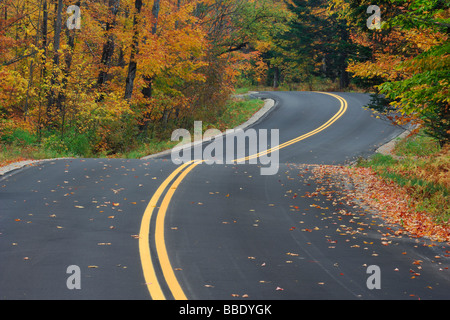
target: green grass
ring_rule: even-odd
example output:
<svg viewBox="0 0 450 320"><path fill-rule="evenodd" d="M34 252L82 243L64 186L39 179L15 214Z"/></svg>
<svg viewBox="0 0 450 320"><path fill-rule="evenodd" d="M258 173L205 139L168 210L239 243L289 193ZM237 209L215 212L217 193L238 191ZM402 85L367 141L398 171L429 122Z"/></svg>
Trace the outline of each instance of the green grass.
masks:
<svg viewBox="0 0 450 320"><path fill-rule="evenodd" d="M31 160L48 159L64 157L72 157L72 154L58 152L56 151L43 148L38 145L22 145L16 144L8 145L0 143L0 166L19 161L33 159Z"/></svg>
<svg viewBox="0 0 450 320"><path fill-rule="evenodd" d="M235 89L235 94L244 94L248 92L253 90L252 88L248 87L243 87Z"/></svg>
<svg viewBox="0 0 450 320"><path fill-rule="evenodd" d="M429 156L435 154L441 150L437 141L431 137L430 137L420 133L402 140L397 144L395 149L396 155L401 156L418 156L420 157L425 156Z"/></svg>
<svg viewBox="0 0 450 320"><path fill-rule="evenodd" d="M260 100L252 99L254 100L242 100L230 101L224 113L218 118L217 124L217 129L223 131L227 129L231 129L236 127L244 123L249 119L264 106L264 102Z"/></svg>
<svg viewBox="0 0 450 320"><path fill-rule="evenodd" d="M137 148L125 153L119 154L114 155L114 157L119 158L133 159L137 159L162 152L170 149L176 146L180 142L174 141L175 142L169 141L152 140L152 141L142 144Z"/></svg>
<svg viewBox="0 0 450 320"><path fill-rule="evenodd" d="M450 206L448 170L450 166L450 148L440 149L439 144L432 138L421 134L417 134L400 141L396 146L394 152L397 157L389 155L377 154L366 160L360 160L357 165L363 167L370 167L381 177L386 180L396 183L400 188L406 188L413 201L410 205L419 211L426 212L432 216L437 223L445 223L449 221L450 217Z"/></svg>

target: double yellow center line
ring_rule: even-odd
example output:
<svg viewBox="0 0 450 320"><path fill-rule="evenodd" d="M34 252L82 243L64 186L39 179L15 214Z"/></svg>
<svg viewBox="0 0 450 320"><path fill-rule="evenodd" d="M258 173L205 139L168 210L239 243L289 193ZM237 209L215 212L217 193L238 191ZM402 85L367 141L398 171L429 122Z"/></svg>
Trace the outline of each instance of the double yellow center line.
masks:
<svg viewBox="0 0 450 320"><path fill-rule="evenodd" d="M180 166L161 184L151 199L144 213L141 223L139 238L139 251L146 285L153 300L166 300L166 296L161 287L160 281L157 276L150 246L150 229L153 216L157 208L154 234L156 253L155 257L159 262L163 275L165 281L172 295L175 300L188 300L176 277L169 258L165 242L164 228L164 223L169 204L177 188L187 175L190 172L198 165L204 161L201 160L194 160ZM333 97L339 100L341 104L340 109L333 117L320 127L310 132L267 150L259 153L235 160L235 162L240 162L259 157L289 146L314 135L326 129L344 115L348 108L348 104L346 100L337 95L329 93L322 93ZM158 208L157 206L164 192L165 194Z"/></svg>
<svg viewBox="0 0 450 320"><path fill-rule="evenodd" d="M153 214L157 206L159 200L165 190L172 180L178 177L168 190L162 201L157 213L155 231L155 239L157 256L165 279L175 300L186 300L186 297L176 278L170 263L164 239L164 222L169 203L178 186L188 173L198 165L201 161L190 161L176 169L160 186L155 193L149 203L145 211L141 222L141 226L139 236L139 250L146 284L151 296L155 300L165 300L165 296L162 290L158 279L155 270L151 255L149 239L150 231L150 226Z"/></svg>
<svg viewBox="0 0 450 320"><path fill-rule="evenodd" d="M241 162L246 161L250 159L257 158L271 153L277 150L282 149L299 142L320 132L331 126L335 122L344 115L348 108L348 104L346 100L341 97L334 94L329 93L317 92L324 94L329 95L339 100L341 104L339 111L330 119L324 124L318 128L301 136L295 138L291 140L279 145L265 151L260 152L256 154L245 157L235 160L235 162Z"/></svg>

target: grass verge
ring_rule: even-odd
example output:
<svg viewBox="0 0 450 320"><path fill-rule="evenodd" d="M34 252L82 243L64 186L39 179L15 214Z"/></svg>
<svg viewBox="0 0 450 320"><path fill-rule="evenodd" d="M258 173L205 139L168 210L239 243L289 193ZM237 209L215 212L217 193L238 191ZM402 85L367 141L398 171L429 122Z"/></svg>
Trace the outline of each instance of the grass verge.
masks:
<svg viewBox="0 0 450 320"><path fill-rule="evenodd" d="M410 197L409 206L416 211L425 213L431 217L436 223L443 224L448 224L450 217L450 199L449 195L450 185L450 146L440 148L438 143L433 139L419 133L401 140L396 146L392 155L376 154L368 160L360 160L357 166L362 167L371 168L377 175L389 183L394 183L405 190Z"/></svg>

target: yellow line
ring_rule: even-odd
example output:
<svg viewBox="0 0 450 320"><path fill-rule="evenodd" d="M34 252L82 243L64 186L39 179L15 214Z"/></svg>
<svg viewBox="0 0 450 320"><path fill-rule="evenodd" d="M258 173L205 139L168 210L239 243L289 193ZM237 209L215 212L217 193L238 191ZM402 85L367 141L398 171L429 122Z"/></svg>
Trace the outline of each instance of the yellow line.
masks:
<svg viewBox="0 0 450 320"><path fill-rule="evenodd" d="M143 216L139 238L139 247L143 270L148 289L152 298L156 300L164 300L165 296L158 281L152 261L149 244L149 234L151 217L159 199L166 188L173 179L177 175L184 170L168 190L160 206L157 216L155 230L155 235L156 249L165 280L173 296L177 300L187 300L187 299L175 275L169 259L164 237L164 224L166 213L172 197L180 184L191 170L204 161L199 160L188 162L177 169L162 183L153 196ZM303 140L320 132L331 126L335 122L344 115L348 107L347 101L339 96L330 93L320 92L334 97L341 102L340 110L333 117L320 127L310 132L267 150L247 157L235 160L235 162L239 162L261 156L286 147Z"/></svg>
<svg viewBox="0 0 450 320"><path fill-rule="evenodd" d="M189 172L195 168L201 161L198 161L192 164L180 175L167 192L162 202L157 216L155 234L156 247L163 274L168 286L175 300L187 300L187 299L175 275L169 259L165 243L164 230L165 230L164 226L165 218L169 204L173 195L180 184Z"/></svg>
<svg viewBox="0 0 450 320"><path fill-rule="evenodd" d="M341 106L339 111L329 120L324 124L318 128L308 133L293 139L284 143L280 145L254 155L249 156L234 160L236 162L240 162L259 157L270 153L276 150L279 150L296 143L316 134L324 130L329 127L340 118L344 115L348 108L348 104L347 101L339 96L329 93L320 92L320 93L329 95L334 97L341 102Z"/></svg>
<svg viewBox="0 0 450 320"><path fill-rule="evenodd" d="M161 195L167 186L174 178L177 174L192 163L192 161L185 164L176 169L160 186L155 193L149 203L144 213L141 223L139 238L139 249L142 267L146 284L152 299L157 300L164 300L165 298L155 272L151 257L151 253L149 243L150 222L153 214L153 212Z"/></svg>

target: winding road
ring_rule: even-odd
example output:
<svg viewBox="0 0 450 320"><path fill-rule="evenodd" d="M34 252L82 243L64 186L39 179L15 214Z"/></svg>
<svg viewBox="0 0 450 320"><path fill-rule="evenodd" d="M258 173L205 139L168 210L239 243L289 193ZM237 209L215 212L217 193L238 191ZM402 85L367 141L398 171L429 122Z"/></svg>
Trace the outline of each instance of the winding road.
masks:
<svg viewBox="0 0 450 320"><path fill-rule="evenodd" d="M70 159L50 161L16 170L0 177L0 299L9 300L15 299L195 300L402 299L450 299L449 245L406 236L382 238L388 232L385 223L360 207L339 201L339 192L321 192L310 198L322 185L311 173L311 165L343 165L371 154L380 146L400 134L402 130L374 117L362 107L370 100L368 95L355 93L285 92L265 92L256 94L259 98L275 100L276 106L250 129L279 130L279 146L271 145L271 152L278 151L279 167L275 175L261 175L261 165L244 161L228 164L207 164L196 159L182 165L173 164L170 155L146 160L106 159ZM78 274L68 270L68 266L77 266ZM376 266L378 273L371 273L370 266ZM379 287L369 287L372 279ZM70 287L70 283L78 283L78 288Z"/></svg>

